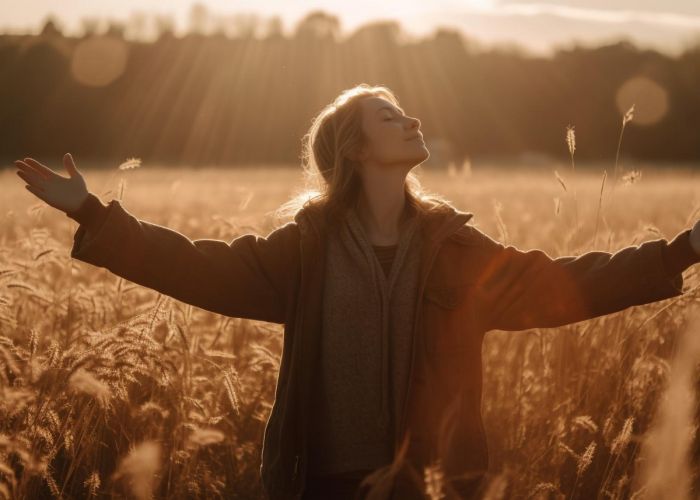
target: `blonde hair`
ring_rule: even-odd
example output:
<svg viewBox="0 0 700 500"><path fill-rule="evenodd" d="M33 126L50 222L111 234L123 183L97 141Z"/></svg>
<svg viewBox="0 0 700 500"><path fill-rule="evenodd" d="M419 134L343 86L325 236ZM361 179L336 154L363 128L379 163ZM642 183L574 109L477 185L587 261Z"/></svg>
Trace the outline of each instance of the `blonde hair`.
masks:
<svg viewBox="0 0 700 500"><path fill-rule="evenodd" d="M387 86L373 86L362 83L343 91L313 118L311 127L302 139L302 163L306 186L301 192L285 203L276 212L278 217L294 216L299 211L310 206L323 209L329 222L335 222L342 216L343 212L355 203L362 186L357 167L357 161L351 159L352 154L365 143L366 139L362 127L362 109L359 102L366 97L384 97L399 108L398 98ZM420 214L443 207L449 201L437 194L427 192L422 186L419 179L413 172L408 172L404 188L408 205Z"/></svg>

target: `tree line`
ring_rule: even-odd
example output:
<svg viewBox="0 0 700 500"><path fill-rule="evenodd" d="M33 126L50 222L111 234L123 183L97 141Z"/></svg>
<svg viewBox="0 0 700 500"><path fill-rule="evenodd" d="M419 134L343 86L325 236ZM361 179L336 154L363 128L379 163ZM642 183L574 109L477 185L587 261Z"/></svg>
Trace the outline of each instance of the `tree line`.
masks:
<svg viewBox="0 0 700 500"><path fill-rule="evenodd" d="M4 163L28 154L49 161L70 150L76 157L111 163L135 156L144 161L186 165L300 163L301 139L315 114L342 90L361 82L386 85L397 93L406 112L421 119L424 135L436 163L482 158L567 157L566 127L575 126L579 160L611 160L615 155L625 108L633 101L638 116L657 113L651 122L632 119L624 133L624 156L649 161L696 161L700 156L700 45L674 57L622 41L604 46L559 48L551 57L535 56L514 48L483 48L458 31L441 27L420 40L405 37L398 22L382 21L365 24L343 39L339 35L339 19L318 10L307 15L289 36L272 29L264 35L191 32L179 37L167 28L150 42L126 39L120 28L68 38L50 20L39 35L0 35L0 160Z"/></svg>

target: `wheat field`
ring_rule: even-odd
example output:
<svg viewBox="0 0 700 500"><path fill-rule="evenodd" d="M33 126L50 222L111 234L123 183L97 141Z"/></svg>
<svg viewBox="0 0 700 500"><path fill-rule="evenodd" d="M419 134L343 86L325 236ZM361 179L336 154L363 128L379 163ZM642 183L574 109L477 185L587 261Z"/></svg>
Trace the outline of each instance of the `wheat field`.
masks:
<svg viewBox="0 0 700 500"><path fill-rule="evenodd" d="M282 326L220 316L171 299L69 257L76 223L27 192L10 169L0 172L0 440L0 498L262 498L258 477L263 428L273 400L282 342ZM492 331L485 336L483 415L492 463L486 498L588 499L593 498L693 498L699 490L694 479L698 470L696 368L698 356L698 267L685 271L685 295L555 329L534 329L521 332ZM610 165L573 166L564 163L541 168L453 167L441 172L416 170L425 187L448 198L459 209L475 213L472 223L499 241L522 248L541 248L551 256L579 254L594 249L612 252L649 239L671 238L700 217L700 177L691 169L636 165L612 192ZM300 169L263 167L240 170L206 169L169 169L159 165L93 171L78 164L90 189L106 202L117 197L134 216L180 231L192 239L209 238L228 240L250 231L264 235L283 222L273 211L303 186ZM438 474L426 470L426 498L444 498Z"/></svg>

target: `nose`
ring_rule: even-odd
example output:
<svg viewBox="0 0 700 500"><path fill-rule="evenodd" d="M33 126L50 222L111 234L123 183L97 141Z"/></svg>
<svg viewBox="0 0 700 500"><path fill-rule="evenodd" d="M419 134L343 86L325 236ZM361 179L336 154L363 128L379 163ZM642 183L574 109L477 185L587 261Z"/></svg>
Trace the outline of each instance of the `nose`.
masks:
<svg viewBox="0 0 700 500"><path fill-rule="evenodd" d="M410 117L409 118L408 122L409 124L409 129L412 128L420 128L421 123L419 119L418 118Z"/></svg>

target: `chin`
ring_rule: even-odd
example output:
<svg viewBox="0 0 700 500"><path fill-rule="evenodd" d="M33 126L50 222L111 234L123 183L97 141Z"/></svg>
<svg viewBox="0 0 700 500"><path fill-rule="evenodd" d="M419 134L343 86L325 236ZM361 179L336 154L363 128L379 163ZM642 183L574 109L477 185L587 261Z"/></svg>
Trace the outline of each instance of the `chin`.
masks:
<svg viewBox="0 0 700 500"><path fill-rule="evenodd" d="M415 161L411 163L410 170L412 170L417 167L424 163L427 159L427 157L420 160Z"/></svg>
<svg viewBox="0 0 700 500"><path fill-rule="evenodd" d="M416 166L426 161L430 156L430 154L427 148L423 148L423 154L418 156L415 160L415 164Z"/></svg>

